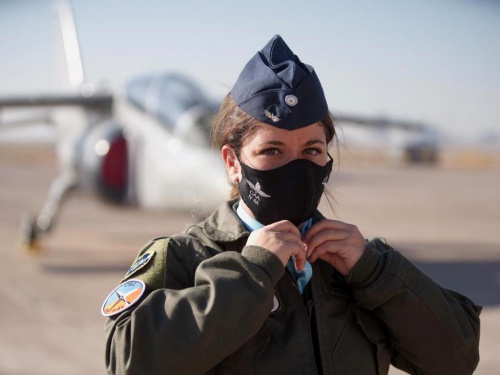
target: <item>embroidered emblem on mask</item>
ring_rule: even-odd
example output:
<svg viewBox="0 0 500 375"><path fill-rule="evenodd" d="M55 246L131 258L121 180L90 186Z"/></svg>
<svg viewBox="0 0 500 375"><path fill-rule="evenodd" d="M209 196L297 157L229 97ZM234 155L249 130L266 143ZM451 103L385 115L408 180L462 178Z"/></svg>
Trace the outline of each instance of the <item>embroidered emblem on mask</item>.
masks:
<svg viewBox="0 0 500 375"><path fill-rule="evenodd" d="M249 195L249 199L253 201L256 205L259 205L260 199L260 197L268 198L272 197L271 196L262 191L259 183L258 181L255 185L250 182L251 181L246 180L246 181L252 190L250 190Z"/></svg>
<svg viewBox="0 0 500 375"><path fill-rule="evenodd" d="M264 112L265 116L272 120L274 122L279 122L281 119L277 116L273 114L269 111L268 110L264 110Z"/></svg>

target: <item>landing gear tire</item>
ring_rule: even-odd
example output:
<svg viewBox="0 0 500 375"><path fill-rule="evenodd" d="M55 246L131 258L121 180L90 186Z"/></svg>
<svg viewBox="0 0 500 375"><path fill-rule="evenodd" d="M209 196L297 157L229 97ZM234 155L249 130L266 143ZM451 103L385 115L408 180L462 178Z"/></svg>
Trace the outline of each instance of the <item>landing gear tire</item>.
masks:
<svg viewBox="0 0 500 375"><path fill-rule="evenodd" d="M21 245L28 253L33 254L37 254L41 251L41 247L39 243L39 231L36 220L35 216L29 215L22 219L21 224Z"/></svg>

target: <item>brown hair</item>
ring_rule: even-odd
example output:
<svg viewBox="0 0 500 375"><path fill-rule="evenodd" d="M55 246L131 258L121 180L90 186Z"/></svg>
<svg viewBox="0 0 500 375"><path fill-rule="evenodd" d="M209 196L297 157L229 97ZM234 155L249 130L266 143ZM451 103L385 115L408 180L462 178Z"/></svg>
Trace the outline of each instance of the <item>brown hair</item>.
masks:
<svg viewBox="0 0 500 375"><path fill-rule="evenodd" d="M249 115L239 108L231 97L231 93L228 93L224 99L219 109L215 115L213 120L212 137L212 147L220 149L225 145L229 145L239 158L240 152L245 140L252 137L258 129L260 122ZM336 136L334 121L333 117L329 111L320 121L320 124L324 127L325 131L327 146L337 137ZM237 198L239 194L237 186L233 185L229 198Z"/></svg>

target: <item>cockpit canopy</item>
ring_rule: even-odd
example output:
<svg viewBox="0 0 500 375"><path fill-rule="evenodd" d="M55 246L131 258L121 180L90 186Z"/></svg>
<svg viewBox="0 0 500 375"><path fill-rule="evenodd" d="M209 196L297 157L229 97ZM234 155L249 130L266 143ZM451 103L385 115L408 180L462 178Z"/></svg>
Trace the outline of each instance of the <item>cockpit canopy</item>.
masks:
<svg viewBox="0 0 500 375"><path fill-rule="evenodd" d="M205 146L210 144L211 119L216 110L217 105L207 97L197 85L186 77L176 74L164 74L162 75L150 75L137 78L129 82L126 86L126 96L128 100L141 110L158 119L167 130L189 142Z"/></svg>

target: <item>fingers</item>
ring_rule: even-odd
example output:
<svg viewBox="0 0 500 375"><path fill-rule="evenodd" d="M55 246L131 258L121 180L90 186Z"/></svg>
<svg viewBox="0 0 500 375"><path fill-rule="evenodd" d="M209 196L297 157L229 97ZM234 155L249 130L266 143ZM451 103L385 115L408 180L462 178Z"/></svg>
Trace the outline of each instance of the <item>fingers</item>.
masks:
<svg viewBox="0 0 500 375"><path fill-rule="evenodd" d="M283 220L268 225L264 228L266 228L273 231L280 232L288 232L292 233L296 235L300 238L301 234L299 230L294 224L287 220Z"/></svg>
<svg viewBox="0 0 500 375"><path fill-rule="evenodd" d="M303 242L307 243L317 234L325 230L333 230L342 231L346 229L346 228L351 225L340 221L324 219L314 224L305 234L303 238Z"/></svg>
<svg viewBox="0 0 500 375"><path fill-rule="evenodd" d="M295 256L298 269L302 269L306 261L305 246L301 239L300 231L289 221L284 220L266 226L251 233L247 241L247 245L255 245L263 247L277 256L282 262L285 267L290 257Z"/></svg>
<svg viewBox="0 0 500 375"><path fill-rule="evenodd" d="M332 241L347 241L357 229L349 224L337 221L329 220L324 220L312 226L306 233L302 241L306 244L307 250L307 256L310 257L314 250L325 242Z"/></svg>
<svg viewBox="0 0 500 375"><path fill-rule="evenodd" d="M285 267L291 256L295 257L295 266L298 270L302 270L307 260L314 262L318 259L322 259L328 262L338 269L343 274L347 274L357 262L365 250L365 240L356 226L339 221L325 219L311 226L302 239L299 229L289 221L285 220L273 223L251 233L247 241L247 245L257 245L266 249L278 257Z"/></svg>
<svg viewBox="0 0 500 375"><path fill-rule="evenodd" d="M300 249L304 254L304 258L305 256L305 246L300 237L296 236L295 234L289 233L279 233L275 235L277 239L284 242L284 245L293 245L292 250L292 255L297 255L298 249Z"/></svg>
<svg viewBox="0 0 500 375"><path fill-rule="evenodd" d="M307 260L306 252L304 247L297 252L298 253L293 254L295 257L295 268L300 271L303 270Z"/></svg>
<svg viewBox="0 0 500 375"><path fill-rule="evenodd" d="M342 244L337 243L333 241L328 241L314 248L314 250L310 256L308 256L308 259L311 263L316 261L317 259L322 258L327 254L333 254L342 257L343 253L347 251L346 247Z"/></svg>
<svg viewBox="0 0 500 375"><path fill-rule="evenodd" d="M311 227L306 233L303 240L306 245L306 255L310 262L314 262L318 259L322 259L328 262L343 274L347 274L357 262L365 250L366 244L364 238L356 226L338 221L332 220L324 219Z"/></svg>
<svg viewBox="0 0 500 375"><path fill-rule="evenodd" d="M295 265L298 270L302 270L307 260L305 246L298 235L296 233L286 232L287 233L280 232L277 236L282 243L282 248L285 257L284 266L293 255L295 258Z"/></svg>

